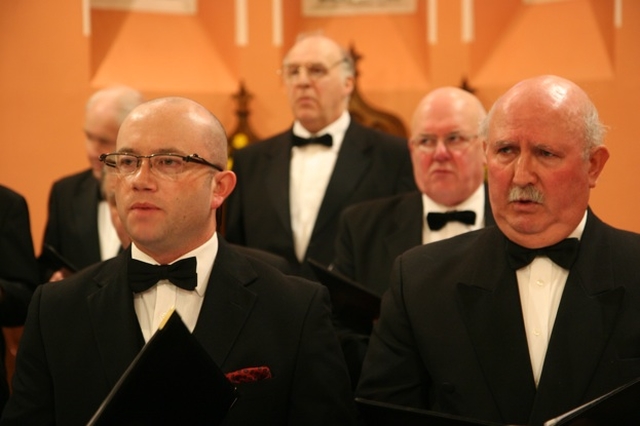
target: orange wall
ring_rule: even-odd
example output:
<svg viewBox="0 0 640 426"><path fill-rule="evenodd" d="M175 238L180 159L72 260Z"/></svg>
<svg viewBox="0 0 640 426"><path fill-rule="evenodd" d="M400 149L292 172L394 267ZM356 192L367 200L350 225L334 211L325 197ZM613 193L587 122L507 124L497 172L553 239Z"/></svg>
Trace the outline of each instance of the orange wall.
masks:
<svg viewBox="0 0 640 426"><path fill-rule="evenodd" d="M320 29L346 46L352 44L363 57L359 64L360 77L358 84L363 97L372 104L395 113L408 123L417 101L431 88L447 84L458 85L465 76L487 107L516 80L542 73L556 73L574 80L590 93L610 131L607 141L612 155L597 188L593 192L592 205L601 218L619 227L640 232L637 163L640 151L636 136L640 102L640 1L624 0L622 28L613 27L613 0L570 0L526 7L520 0L475 0L475 39L468 44L460 41L462 2L452 0L438 1L438 44L427 43L427 0L417 0L418 9L414 15L365 15L303 18L299 0L283 0L283 46L272 45L271 1L248 0L249 42L246 46L235 46L234 2L201 2L197 17L99 11L92 12L92 35L83 36L81 0L46 2L35 0L0 0L0 137L3 153L0 157L0 182L25 195L30 207L35 245L39 248L45 223L48 192L53 180L85 168L82 127L84 101L92 91L113 81L137 86L149 97L173 94L192 97L212 110L229 130L235 128L235 104L232 97L242 79L252 94L250 123L258 136L267 136L288 126L292 118L275 71L298 33Z"/></svg>

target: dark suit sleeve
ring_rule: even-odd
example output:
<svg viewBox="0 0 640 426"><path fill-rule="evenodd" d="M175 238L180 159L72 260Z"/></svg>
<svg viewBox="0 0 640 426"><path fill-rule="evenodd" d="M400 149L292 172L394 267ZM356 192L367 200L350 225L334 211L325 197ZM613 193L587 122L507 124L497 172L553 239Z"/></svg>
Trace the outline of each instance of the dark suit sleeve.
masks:
<svg viewBox="0 0 640 426"><path fill-rule="evenodd" d="M337 339L331 323L328 291L323 287L319 287L310 303L300 339L300 346L294 376L294 381L291 394L293 397L288 424L293 425L303 424L308 425L342 425L355 424L355 411L349 383L349 378Z"/></svg>
<svg viewBox="0 0 640 426"><path fill-rule="evenodd" d="M51 374L47 366L46 353L41 336L39 314L41 293L44 286L40 286L35 291L21 340L16 363L16 370L12 382L12 395L3 412L0 425L36 425L55 424L54 413L53 388Z"/></svg>
<svg viewBox="0 0 640 426"><path fill-rule="evenodd" d="M2 291L2 300L0 304L0 326L15 326L22 325L25 319L29 302L32 294L39 281L30 226L28 207L24 198L12 192L10 196L3 196L0 218L0 287Z"/></svg>
<svg viewBox="0 0 640 426"><path fill-rule="evenodd" d="M364 398L419 408L427 408L425 402L427 398L427 387L430 381L415 344L415 339L403 296L403 281L401 272L402 262L402 256L395 262L391 288L383 297L380 317L375 325L364 362L358 386L356 390L356 396Z"/></svg>

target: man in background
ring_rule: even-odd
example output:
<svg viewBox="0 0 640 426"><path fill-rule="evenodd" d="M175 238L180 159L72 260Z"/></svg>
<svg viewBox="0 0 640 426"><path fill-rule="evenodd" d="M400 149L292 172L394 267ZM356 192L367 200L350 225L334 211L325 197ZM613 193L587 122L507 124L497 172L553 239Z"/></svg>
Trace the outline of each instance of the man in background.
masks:
<svg viewBox="0 0 640 426"><path fill-rule="evenodd" d="M374 327L357 392L360 397L504 424L539 425L639 377L640 305L640 234L615 229L601 221L589 207L589 197L609 157L597 111L587 94L574 83L556 76L541 76L521 81L505 93L492 107L482 128L487 159L489 199L497 225L412 249L397 259L390 289L383 298L380 318Z"/></svg>
<svg viewBox="0 0 640 426"><path fill-rule="evenodd" d="M322 35L309 35L298 40L285 56L281 72L294 118L293 127L284 132L235 152L233 168L238 177L238 186L229 198L226 213L225 236L231 242L272 252L287 259L294 274L315 278L307 262L310 257L328 266L334 256L334 244L340 212L349 204L400 193L416 188L411 176L411 163L405 140L364 127L354 121L347 110L348 102L354 87L354 66L352 58L334 41Z"/></svg>
<svg viewBox="0 0 640 426"><path fill-rule="evenodd" d="M90 166L88 170L62 178L53 184L49 198L48 216L43 241L43 252L48 244L78 269L115 256L121 248L120 240L111 222L108 203L103 199L100 187L102 172L102 164L99 159L101 153L112 152L115 148L117 133L122 122L130 111L144 100L142 94L136 90L127 86L115 85L95 92L88 100L85 109L84 131L85 135L85 147ZM71 271L63 270L52 270L50 265L41 265L43 272L43 281L61 279Z"/></svg>
<svg viewBox="0 0 640 426"><path fill-rule="evenodd" d="M453 87L443 87L434 90L424 97L415 110L411 127L411 136L408 144L412 160L414 178L418 191L366 202L348 207L342 214L336 244L336 256L331 268L382 296L388 287L393 262L398 255L413 247L457 235L495 223L490 208L484 178L485 159L478 127L486 115L485 109L477 98L469 92Z"/></svg>

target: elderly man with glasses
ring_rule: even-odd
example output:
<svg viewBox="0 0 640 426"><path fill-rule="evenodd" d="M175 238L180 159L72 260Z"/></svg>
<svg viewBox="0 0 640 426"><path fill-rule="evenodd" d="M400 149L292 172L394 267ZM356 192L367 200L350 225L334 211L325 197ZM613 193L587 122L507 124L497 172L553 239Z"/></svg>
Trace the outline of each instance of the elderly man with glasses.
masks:
<svg viewBox="0 0 640 426"><path fill-rule="evenodd" d="M262 249L281 255L290 262L294 274L315 278L307 261L310 257L328 266L334 256L334 244L339 216L344 207L362 201L389 196L415 189L411 174L411 162L405 140L363 126L355 122L347 110L349 98L354 88L354 67L352 58L334 41L324 36L315 34L300 38L286 55L280 72L294 117L293 126L284 132L235 152L233 168L238 177L238 186L229 199L226 212L225 235L230 242Z"/></svg>

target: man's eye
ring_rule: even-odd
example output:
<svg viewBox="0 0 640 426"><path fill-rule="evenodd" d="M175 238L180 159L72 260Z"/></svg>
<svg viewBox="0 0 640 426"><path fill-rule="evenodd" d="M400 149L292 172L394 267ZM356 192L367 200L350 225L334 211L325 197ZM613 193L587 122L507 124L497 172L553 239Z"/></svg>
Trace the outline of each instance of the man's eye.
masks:
<svg viewBox="0 0 640 426"><path fill-rule="evenodd" d="M327 71L326 68L320 65L311 65L308 69L309 73L312 75L316 76L320 76L325 75Z"/></svg>

